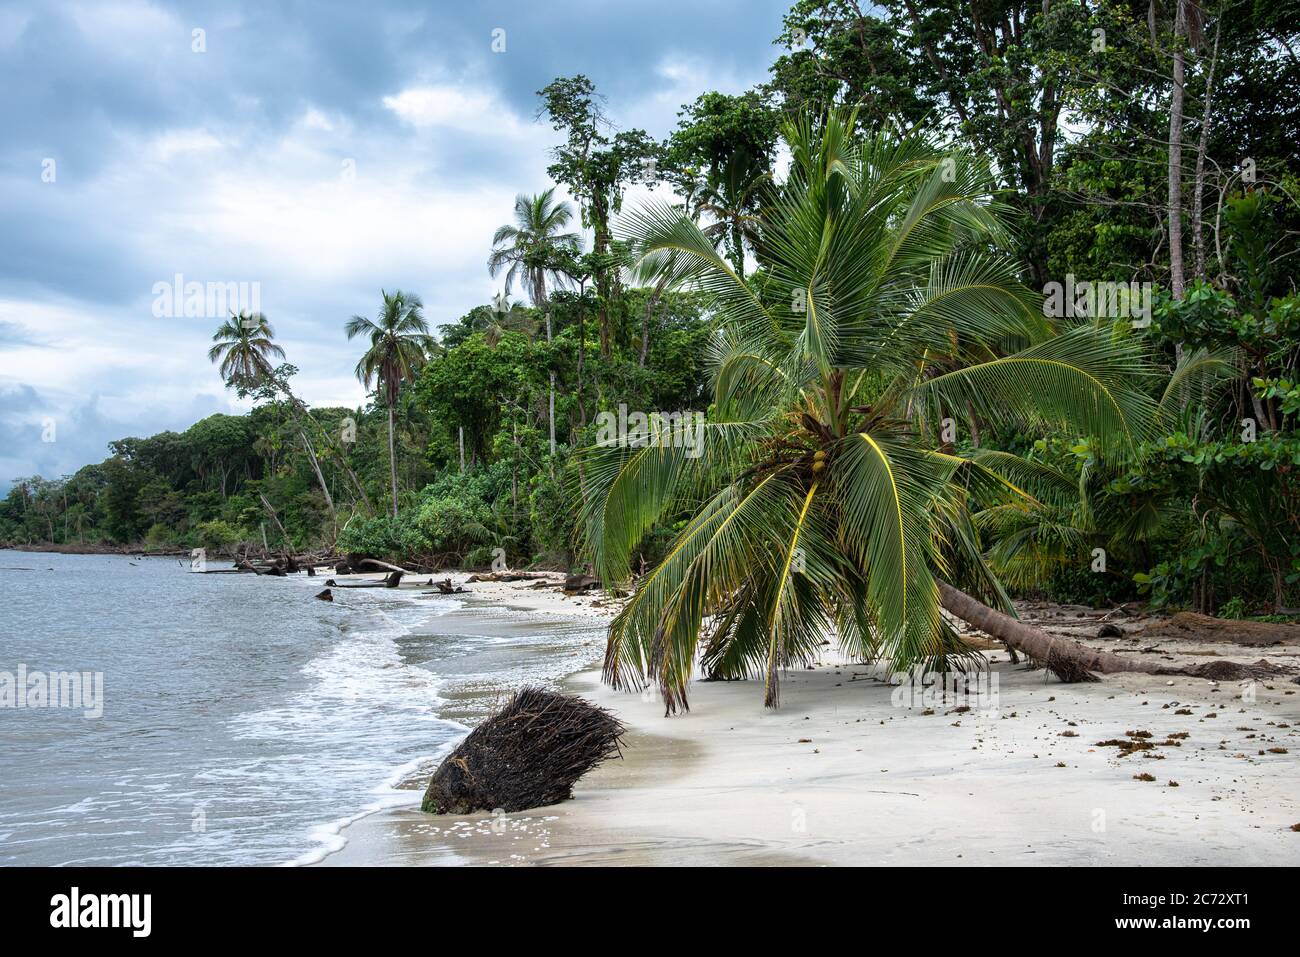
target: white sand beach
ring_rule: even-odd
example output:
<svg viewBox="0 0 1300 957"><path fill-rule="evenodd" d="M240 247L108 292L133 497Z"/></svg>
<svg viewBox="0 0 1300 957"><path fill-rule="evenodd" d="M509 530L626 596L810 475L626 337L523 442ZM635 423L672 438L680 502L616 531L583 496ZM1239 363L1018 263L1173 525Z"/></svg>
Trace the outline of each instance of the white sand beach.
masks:
<svg viewBox="0 0 1300 957"><path fill-rule="evenodd" d="M1069 686L1009 662L1004 651L988 652L997 682L995 706L898 707L895 691L874 668L834 661L784 676L780 710L763 709L761 688L755 682L695 683L689 713L667 718L655 696L620 693L603 686L592 669L571 677L566 687L615 712L628 728L624 756L589 773L567 803L514 815L433 818L414 806L374 814L346 828L347 845L325 865L513 864L1072 865L1300 865L1300 749L1300 687L1285 678L1252 683L1125 675ZM601 599L568 598L521 583L470 584L474 603L499 604L546 615L606 618L614 609ZM1300 664L1300 649L1182 644L1181 653ZM1115 739L1152 745L1128 754L1098 743ZM1172 645L1161 642L1153 653L1168 654Z"/></svg>

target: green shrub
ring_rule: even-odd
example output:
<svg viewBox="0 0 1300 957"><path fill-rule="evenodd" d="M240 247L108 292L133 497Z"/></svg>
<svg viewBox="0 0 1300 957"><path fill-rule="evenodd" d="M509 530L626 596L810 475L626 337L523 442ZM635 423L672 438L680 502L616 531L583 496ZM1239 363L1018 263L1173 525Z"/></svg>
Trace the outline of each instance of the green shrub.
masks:
<svg viewBox="0 0 1300 957"><path fill-rule="evenodd" d="M1239 596L1235 596L1220 607L1218 617L1227 619L1240 620L1246 617L1245 601Z"/></svg>
<svg viewBox="0 0 1300 957"><path fill-rule="evenodd" d="M160 548L170 546L176 543L177 537L173 530L168 526L162 523L154 523L148 530L144 539L144 544L151 548Z"/></svg>
<svg viewBox="0 0 1300 957"><path fill-rule="evenodd" d="M243 538L240 532L224 521L218 520L213 520L201 523L195 527L193 534L194 543L199 546L207 548L222 548L232 546L240 542Z"/></svg>

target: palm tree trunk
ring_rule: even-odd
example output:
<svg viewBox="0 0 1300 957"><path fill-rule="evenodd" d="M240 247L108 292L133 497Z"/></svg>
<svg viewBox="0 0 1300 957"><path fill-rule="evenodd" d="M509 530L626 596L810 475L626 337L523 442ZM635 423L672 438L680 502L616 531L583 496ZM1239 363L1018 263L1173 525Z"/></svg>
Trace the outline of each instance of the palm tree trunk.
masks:
<svg viewBox="0 0 1300 957"><path fill-rule="evenodd" d="M285 388L285 394L296 417L301 416L311 423L318 435L323 436L328 446L336 452L335 460L345 473L358 493L367 511L372 511L372 506L367 494L359 478L348 463L346 457L346 453L334 439L330 431L322 428L304 403Z"/></svg>
<svg viewBox="0 0 1300 957"><path fill-rule="evenodd" d="M388 406L388 440L390 460L391 487L392 497L392 514L395 519L398 513L398 494L396 461L395 457L394 420L394 405L390 402Z"/></svg>
<svg viewBox="0 0 1300 957"><path fill-rule="evenodd" d="M335 512L335 507L333 499L321 469L316 455L309 439L304 431L300 429L299 435L308 455L309 460L325 498L331 517ZM225 481L223 475L223 498Z"/></svg>
<svg viewBox="0 0 1300 957"><path fill-rule="evenodd" d="M1223 680L1238 680L1244 677L1257 677L1277 672L1263 662L1256 665L1240 665L1223 661L1177 668L1125 657L1089 648L1074 641L1050 635L1041 629L1015 619L987 606L944 581L936 578L942 606L954 615L1041 663L1064 682L1098 681L1092 672L1110 674L1122 672L1201 677Z"/></svg>

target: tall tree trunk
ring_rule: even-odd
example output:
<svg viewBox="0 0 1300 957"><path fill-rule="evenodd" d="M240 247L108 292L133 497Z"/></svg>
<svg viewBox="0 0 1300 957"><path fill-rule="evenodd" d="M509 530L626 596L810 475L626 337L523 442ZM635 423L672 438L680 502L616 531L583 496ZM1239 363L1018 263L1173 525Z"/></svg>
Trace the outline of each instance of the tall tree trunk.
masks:
<svg viewBox="0 0 1300 957"><path fill-rule="evenodd" d="M368 512L372 511L373 507L359 478L347 462L345 450L341 449L329 431L322 428L312 415L305 404L285 387L283 387L301 431L301 417L306 419L325 440L328 446L336 452L336 460L347 476L358 493Z"/></svg>
<svg viewBox="0 0 1300 957"><path fill-rule="evenodd" d="M1183 41L1187 34L1185 0L1176 0L1175 28L1168 150L1168 220L1170 251L1171 291L1175 300L1182 300L1185 290L1182 231L1182 135L1184 121L1185 67Z"/></svg>
<svg viewBox="0 0 1300 957"><path fill-rule="evenodd" d="M397 473L395 453L395 438L394 434L395 426L395 411L392 401L388 405L388 440L390 460L392 503L392 514L395 519L398 513L398 494Z"/></svg>
<svg viewBox="0 0 1300 957"><path fill-rule="evenodd" d="M1192 202L1192 238L1194 249L1195 271L1197 279L1205 281L1206 256L1202 222L1205 184L1205 164L1212 120L1212 108L1213 88L1220 42L1222 19L1221 15L1216 25L1215 39L1207 73L1201 124L1197 149Z"/></svg>
<svg viewBox="0 0 1300 957"><path fill-rule="evenodd" d="M1064 682L1095 681L1094 672L1108 674L1124 672L1213 678L1219 680L1235 680L1242 677L1254 677L1277 672L1266 665L1237 665L1223 661L1177 668L1117 655L1089 648L1074 641L1050 635L1041 629L1020 621L989 607L937 577L941 605L952 614L1043 664Z"/></svg>
<svg viewBox="0 0 1300 957"><path fill-rule="evenodd" d="M612 339L608 306L611 293L608 262L604 261L609 247L608 208L606 197L603 191L598 191L593 199L593 252L596 258L595 280L597 295L601 358L609 359L612 351Z"/></svg>
<svg viewBox="0 0 1300 957"><path fill-rule="evenodd" d="M300 429L299 434L320 487L324 495L331 516L335 515L335 507L333 499L321 469L316 455L309 439L304 431ZM224 475L223 477L223 497L224 493Z"/></svg>
<svg viewBox="0 0 1300 957"><path fill-rule="evenodd" d="M265 509L272 518L284 541L286 550L291 548L288 535L275 510L267 498L264 493L259 492L259 497ZM264 548L267 548L265 535L264 524L263 525L263 536Z"/></svg>
<svg viewBox="0 0 1300 957"><path fill-rule="evenodd" d="M555 402L556 392L556 371L552 368L549 373L548 419L549 431L549 449L552 459L556 453ZM547 310L546 315L546 330L548 346L552 343L553 336L551 311ZM554 465L552 460L551 468L553 473Z"/></svg>
<svg viewBox="0 0 1300 957"><path fill-rule="evenodd" d="M578 326L579 350L577 366L577 394L579 409L579 428L585 428L587 421L585 406L584 388L585 348L585 287L586 283L585 278L580 284L578 304Z"/></svg>
<svg viewBox="0 0 1300 957"><path fill-rule="evenodd" d="M658 303L669 279L665 276L657 284L652 294L647 301L642 319L640 353L639 358L639 366L644 367L647 361L650 332L650 319L654 309Z"/></svg>

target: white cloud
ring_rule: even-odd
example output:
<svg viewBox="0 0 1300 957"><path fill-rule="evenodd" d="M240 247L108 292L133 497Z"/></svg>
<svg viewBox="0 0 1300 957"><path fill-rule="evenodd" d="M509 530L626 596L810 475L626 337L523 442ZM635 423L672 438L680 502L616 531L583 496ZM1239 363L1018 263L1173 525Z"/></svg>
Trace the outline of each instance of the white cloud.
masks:
<svg viewBox="0 0 1300 957"><path fill-rule="evenodd" d="M165 50L190 52L191 33L171 12L149 3L127 0L120 2L100 2L94 1L69 5L67 11L86 40L117 59L130 59L141 56L154 60Z"/></svg>
<svg viewBox="0 0 1300 957"><path fill-rule="evenodd" d="M156 137L151 144L151 151L159 161L166 163L181 154L211 151L222 148L222 142L204 129L178 130L168 131Z"/></svg>
<svg viewBox="0 0 1300 957"><path fill-rule="evenodd" d="M525 124L493 94L484 90L476 90L445 84L433 84L410 87L395 95L383 96L382 104L406 123L416 128L442 127L485 135L521 135L534 124Z"/></svg>

